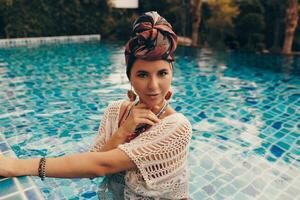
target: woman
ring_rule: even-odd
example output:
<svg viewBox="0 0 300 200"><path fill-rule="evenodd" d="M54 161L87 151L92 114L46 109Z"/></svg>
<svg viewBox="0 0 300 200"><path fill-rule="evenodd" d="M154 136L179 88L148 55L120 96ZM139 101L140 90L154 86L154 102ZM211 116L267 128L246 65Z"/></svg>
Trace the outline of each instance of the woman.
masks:
<svg viewBox="0 0 300 200"><path fill-rule="evenodd" d="M105 194L106 189L110 189L116 199L186 199L188 195L188 182L187 161L188 149L191 136L191 126L188 120L181 114L172 109L168 104L171 94L170 87L173 74L173 54L177 45L177 37L169 23L155 12L148 12L138 18L133 27L133 37L126 43L125 54L127 67L126 73L134 90L127 91L130 101L120 101L112 102L106 110L100 126L98 136L91 152L81 153L55 158L45 158L19 159L0 157L0 175L6 177L27 175L40 176L42 180L46 177L55 177L66 178L107 176L100 189L100 197Z"/></svg>

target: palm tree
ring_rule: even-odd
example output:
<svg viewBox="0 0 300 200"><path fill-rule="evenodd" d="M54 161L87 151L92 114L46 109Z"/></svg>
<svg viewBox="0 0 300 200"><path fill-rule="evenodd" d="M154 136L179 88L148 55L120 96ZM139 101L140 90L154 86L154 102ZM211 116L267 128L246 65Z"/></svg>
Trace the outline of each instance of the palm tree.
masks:
<svg viewBox="0 0 300 200"><path fill-rule="evenodd" d="M192 43L191 45L196 47L197 45L198 47L199 28L201 20L201 2L202 4L201 0L194 0L193 3L193 14L192 31Z"/></svg>
<svg viewBox="0 0 300 200"><path fill-rule="evenodd" d="M282 52L284 54L291 54L293 41L294 37L294 33L296 28L298 24L298 0L289 0L289 6L286 11L286 22L285 35L283 47Z"/></svg>

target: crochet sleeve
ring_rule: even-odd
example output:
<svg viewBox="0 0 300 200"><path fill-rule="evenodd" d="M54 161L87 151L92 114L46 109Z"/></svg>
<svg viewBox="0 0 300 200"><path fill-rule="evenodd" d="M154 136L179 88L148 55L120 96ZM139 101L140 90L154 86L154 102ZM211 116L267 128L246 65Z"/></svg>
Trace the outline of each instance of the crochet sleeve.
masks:
<svg viewBox="0 0 300 200"><path fill-rule="evenodd" d="M109 104L109 105L105 111L101 121L95 141L90 151L94 152L98 152L111 136L114 132L117 125L116 123L118 119L118 115L120 107L122 103L121 101L115 101Z"/></svg>
<svg viewBox="0 0 300 200"><path fill-rule="evenodd" d="M185 166L192 132L191 126L189 122L182 114L176 117L171 117L171 120L164 120L159 124L154 126L148 131L143 133L132 141L131 142L119 145L118 148L125 152L136 165L149 188L157 187L159 182L166 180L181 173Z"/></svg>

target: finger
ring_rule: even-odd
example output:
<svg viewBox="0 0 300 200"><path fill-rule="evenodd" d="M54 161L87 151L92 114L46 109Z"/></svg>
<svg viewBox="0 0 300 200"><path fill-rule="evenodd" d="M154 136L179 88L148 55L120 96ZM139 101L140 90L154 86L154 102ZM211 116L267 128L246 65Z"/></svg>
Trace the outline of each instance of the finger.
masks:
<svg viewBox="0 0 300 200"><path fill-rule="evenodd" d="M147 124L152 126L156 124L152 121L146 118L139 118L139 124Z"/></svg>
<svg viewBox="0 0 300 200"><path fill-rule="evenodd" d="M158 123L160 121L156 115L152 112L148 110L148 111L140 113L138 117L147 119L153 121L154 123Z"/></svg>
<svg viewBox="0 0 300 200"><path fill-rule="evenodd" d="M147 108L147 105L144 103L140 103L134 107L138 108Z"/></svg>

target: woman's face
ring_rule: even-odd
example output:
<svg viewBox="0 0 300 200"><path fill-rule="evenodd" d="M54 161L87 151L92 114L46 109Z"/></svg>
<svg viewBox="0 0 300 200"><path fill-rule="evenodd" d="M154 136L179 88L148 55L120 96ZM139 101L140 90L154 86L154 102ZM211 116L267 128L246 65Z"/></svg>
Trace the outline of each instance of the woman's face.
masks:
<svg viewBox="0 0 300 200"><path fill-rule="evenodd" d="M165 96L169 90L172 80L172 71L170 63L164 60L147 61L145 60L137 59L134 63L131 70L130 79L132 85L135 91L139 97L140 102L145 103L150 109L157 105L161 105L163 103Z"/></svg>

